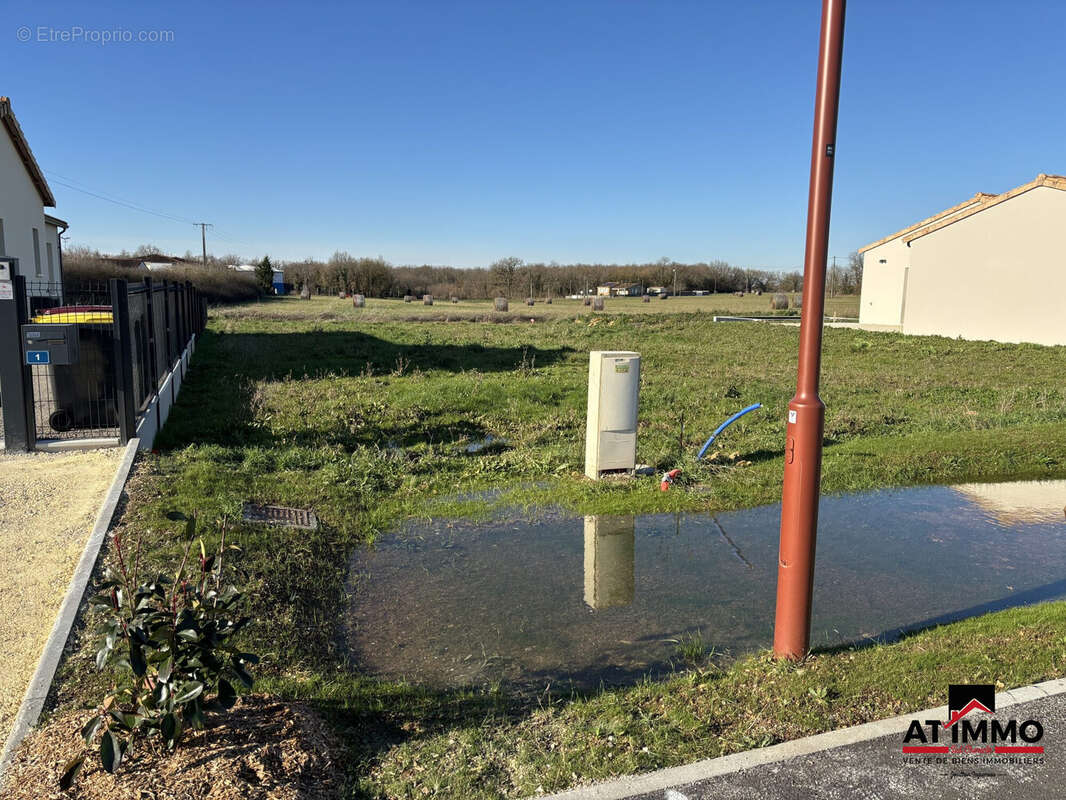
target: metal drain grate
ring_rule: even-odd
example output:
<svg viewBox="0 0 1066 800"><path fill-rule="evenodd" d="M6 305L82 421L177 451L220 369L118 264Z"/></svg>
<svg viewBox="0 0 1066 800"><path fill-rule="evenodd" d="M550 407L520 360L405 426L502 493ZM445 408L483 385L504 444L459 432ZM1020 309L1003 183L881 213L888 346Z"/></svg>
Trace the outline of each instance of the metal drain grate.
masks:
<svg viewBox="0 0 1066 800"><path fill-rule="evenodd" d="M248 522L268 524L307 529L318 529L318 519L312 510L300 509L277 506L245 503L243 509L243 520Z"/></svg>

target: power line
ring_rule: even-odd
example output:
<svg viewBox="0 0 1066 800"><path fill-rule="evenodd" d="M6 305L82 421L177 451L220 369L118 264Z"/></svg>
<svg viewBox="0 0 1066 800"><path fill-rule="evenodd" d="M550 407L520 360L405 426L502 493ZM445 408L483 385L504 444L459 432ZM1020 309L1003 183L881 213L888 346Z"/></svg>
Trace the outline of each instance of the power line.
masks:
<svg viewBox="0 0 1066 800"><path fill-rule="evenodd" d="M53 182L71 189L120 206L162 218L186 224L199 224L192 220L165 212L150 209L122 199L113 197L87 189L82 186L74 185L75 180L50 171L44 170L51 176Z"/></svg>
<svg viewBox="0 0 1066 800"><path fill-rule="evenodd" d="M77 180L50 170L44 170L50 177L52 182L65 187L122 207L176 222L201 227L203 259L206 266L206 227L214 227L213 224L195 221L187 218L161 211L148 208L133 202L88 189ZM216 230L215 235L222 240L249 247L254 246L223 234Z"/></svg>

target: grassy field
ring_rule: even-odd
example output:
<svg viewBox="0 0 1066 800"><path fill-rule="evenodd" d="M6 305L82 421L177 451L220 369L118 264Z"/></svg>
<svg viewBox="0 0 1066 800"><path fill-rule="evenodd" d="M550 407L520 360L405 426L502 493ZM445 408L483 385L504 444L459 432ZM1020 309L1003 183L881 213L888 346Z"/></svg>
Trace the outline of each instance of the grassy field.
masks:
<svg viewBox="0 0 1066 800"><path fill-rule="evenodd" d="M515 318L544 320L592 313L581 301L557 297L549 304L536 297L534 306L528 306L524 299L510 299L508 312L494 312L492 300L462 300L454 304L447 298L436 297L432 306L425 306L420 297L408 304L401 299L367 298L365 308L359 312L362 319L392 321L438 319L491 319L497 321L509 321ZM645 303L638 297L605 298L604 315L627 314L701 313L713 315L797 316L800 310L795 308L775 311L770 308L772 294L748 294L741 297L723 293L714 295L669 297L665 300L654 298ZM346 312L352 303L338 298L317 296L297 304L291 296L281 303L269 298L260 303L228 308L222 312L233 319L267 315L287 319L306 319L311 316L332 315ZM825 314L830 317L857 318L859 313L859 299L856 294L826 298Z"/></svg>
<svg viewBox="0 0 1066 800"><path fill-rule="evenodd" d="M245 499L314 508L324 524L318 531L295 533L238 525L232 530L259 619L248 646L265 655L260 690L314 701L345 734L355 797L509 797L741 749L941 702L944 682L1000 681L1008 686L1061 674L1066 653L1066 605L1011 610L918 634L893 645L822 653L799 668L756 655L720 669L695 657L695 669L668 681L594 693L517 698L496 687L439 692L362 677L338 652L335 622L344 603L345 568L350 551L407 517L478 515L493 506L558 505L586 513L735 508L774 501L780 494L785 408L794 388L796 327L712 322L709 314L676 308L692 299L652 301L653 315L638 301L610 301L608 314L556 303L499 325L484 321L486 304L452 318L452 308L370 300L365 310L331 299L281 299L214 312L182 392L154 453L135 472L122 525L146 532L148 551L158 560L177 552L170 509L235 520ZM822 377L827 414L823 490L830 492L922 483L1066 477L1066 394L1061 378L1066 350L827 329ZM633 349L643 353L638 459L661 469L682 467L683 481L663 494L654 478L596 485L581 478L588 350ZM90 647L84 642L63 668L60 704L93 703L99 698ZM721 447L738 458L699 463L694 454L705 437L730 413L755 401L766 406L731 428ZM470 456L465 446L490 434L506 442Z"/></svg>

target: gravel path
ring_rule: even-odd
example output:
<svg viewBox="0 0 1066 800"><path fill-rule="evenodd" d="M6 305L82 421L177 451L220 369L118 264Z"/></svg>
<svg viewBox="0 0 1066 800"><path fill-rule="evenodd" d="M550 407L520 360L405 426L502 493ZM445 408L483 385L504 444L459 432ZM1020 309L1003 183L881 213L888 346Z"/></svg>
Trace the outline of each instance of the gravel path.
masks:
<svg viewBox="0 0 1066 800"><path fill-rule="evenodd" d="M76 565L123 452L120 448L102 450L53 454L45 453L6 455L0 450L0 742L6 737L54 620Z"/></svg>

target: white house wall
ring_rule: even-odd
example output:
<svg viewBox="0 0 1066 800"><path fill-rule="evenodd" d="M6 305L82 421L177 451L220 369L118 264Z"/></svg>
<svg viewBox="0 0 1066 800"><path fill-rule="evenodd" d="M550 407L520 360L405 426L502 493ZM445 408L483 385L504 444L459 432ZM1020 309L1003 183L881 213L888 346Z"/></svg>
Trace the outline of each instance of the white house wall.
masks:
<svg viewBox="0 0 1066 800"><path fill-rule="evenodd" d="M4 251L2 255L19 258L20 273L30 282L47 280L47 260L45 243L48 237L44 217L42 200L6 130L0 129L0 217L3 221ZM41 275L36 273L32 232L35 227L39 231L41 266Z"/></svg>
<svg viewBox="0 0 1066 800"><path fill-rule="evenodd" d="M863 256L863 276L860 300L860 325L874 327L893 327L898 330L902 322L902 310L904 286L910 253L900 237L865 252Z"/></svg>
<svg viewBox="0 0 1066 800"><path fill-rule="evenodd" d="M59 230L58 226L46 222L46 231L42 240L42 270L49 282L57 283L61 282L60 248L61 246ZM50 244L52 249L52 264L49 268L46 244Z"/></svg>
<svg viewBox="0 0 1066 800"><path fill-rule="evenodd" d="M1066 294L1066 191L1041 185L999 204L912 241L903 322L903 333L937 335L969 339L1046 344L1066 344L1066 318L1061 301Z"/></svg>

